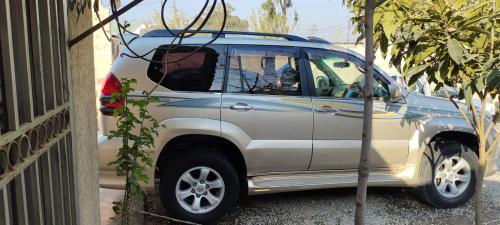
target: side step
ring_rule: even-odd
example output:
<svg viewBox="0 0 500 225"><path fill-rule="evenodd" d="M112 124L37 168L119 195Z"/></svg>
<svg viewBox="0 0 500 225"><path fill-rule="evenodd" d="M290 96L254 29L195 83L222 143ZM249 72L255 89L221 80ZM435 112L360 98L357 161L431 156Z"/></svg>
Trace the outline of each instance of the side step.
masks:
<svg viewBox="0 0 500 225"><path fill-rule="evenodd" d="M356 187L358 175L357 172L336 172L311 172L275 175L268 175L251 177L248 179L249 195L254 195L272 193L296 191L320 189L338 188L345 187ZM387 171L385 172L371 172L368 181L370 186L410 186L402 180L401 173L395 173Z"/></svg>

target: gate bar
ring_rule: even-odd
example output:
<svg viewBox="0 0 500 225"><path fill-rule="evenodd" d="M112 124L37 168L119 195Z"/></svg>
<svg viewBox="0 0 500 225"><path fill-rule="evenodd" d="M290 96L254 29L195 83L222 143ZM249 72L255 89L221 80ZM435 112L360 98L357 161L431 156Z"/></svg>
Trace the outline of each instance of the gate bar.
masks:
<svg viewBox="0 0 500 225"><path fill-rule="evenodd" d="M133 1L117 11L116 14L113 14L103 20L99 23L90 28L79 35L68 42L68 44L70 48L85 38L101 28L102 27L121 15L143 1L144 0L135 0Z"/></svg>

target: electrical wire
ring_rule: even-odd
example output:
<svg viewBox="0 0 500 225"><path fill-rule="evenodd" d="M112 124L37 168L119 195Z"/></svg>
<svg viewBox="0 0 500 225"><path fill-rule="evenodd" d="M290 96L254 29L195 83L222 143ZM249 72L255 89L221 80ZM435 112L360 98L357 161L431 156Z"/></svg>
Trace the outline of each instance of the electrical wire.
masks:
<svg viewBox="0 0 500 225"><path fill-rule="evenodd" d="M94 12L100 24L102 24L102 21L98 12L99 12L99 4L98 0L95 0L93 4L93 6ZM108 35L104 28L104 26L101 26L103 32L106 38L110 43L111 41L111 39Z"/></svg>
<svg viewBox="0 0 500 225"><path fill-rule="evenodd" d="M178 59L172 61L168 61L168 57L164 56L165 60L159 61L151 60L144 57L160 49L160 47L154 48L142 55L140 55L130 48L129 43L126 42L123 35L122 29L126 30L124 26L120 22L119 17L116 17L115 19L120 37L123 41L124 45L132 55L125 53L120 54L124 56L141 59L150 63L162 63L164 66L164 73L161 78L152 89L148 92L147 97L165 80L167 73L167 64L176 63L186 59L193 55L200 50L215 42L222 34L225 28L227 17L227 8L224 0L220 0L223 8L223 21L220 29L212 39L206 43L198 47L184 56ZM183 38L188 38L196 35L206 24L210 18L217 4L217 0L214 0L212 6L198 27L192 31L190 30L200 19L203 15L210 1L206 0L204 6L190 24L179 32L173 32L167 25L164 14L166 4L168 0L162 2L161 17L162 23L167 31L171 34L173 38L169 45L165 54L167 56L171 50L175 49L182 45ZM117 9L115 0L110 0L111 6L111 10L113 14L117 13ZM173 44L177 41L177 44Z"/></svg>
<svg viewBox="0 0 500 225"><path fill-rule="evenodd" d="M210 10L207 15L199 26L193 31L189 29L195 25L203 14L204 11L202 9L200 12L192 22L187 27L176 33L171 30L166 23L164 16L164 12L167 1L164 1L162 5L162 22L168 32L172 35L173 39L169 46L167 50L167 54L173 49L175 49L182 44L183 39L191 37L197 34L205 26L213 12L216 6L217 0L215 0ZM140 55L130 48L127 42L124 42L124 46L129 50L132 55L126 53L122 53L122 55L132 58L138 58L151 63L167 63L165 64L175 63L183 60L191 56L197 52L201 49L206 47L216 41L222 34L224 30L227 18L227 10L225 0L221 0L223 8L223 19L222 24L220 29L212 39L206 43L200 46L188 54L181 58L177 59L173 61L157 61L144 58L148 55L161 48L156 48L152 49L144 54ZM114 0L111 0L111 8L113 13L117 12L116 6ZM121 39L124 40L123 33L119 27L118 31ZM120 28L121 22L120 24L118 16L115 20ZM206 3L203 9L206 9L206 6L210 0L206 0ZM178 42L174 45L175 40Z"/></svg>

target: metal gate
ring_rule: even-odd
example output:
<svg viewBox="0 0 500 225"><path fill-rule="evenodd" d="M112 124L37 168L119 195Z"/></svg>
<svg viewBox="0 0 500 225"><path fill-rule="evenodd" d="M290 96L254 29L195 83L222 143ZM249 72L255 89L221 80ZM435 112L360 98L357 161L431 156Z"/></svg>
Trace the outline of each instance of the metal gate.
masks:
<svg viewBox="0 0 500 225"><path fill-rule="evenodd" d="M76 224L75 195L75 180L73 174L73 157L70 125L68 75L66 32L65 0L0 0L0 173L0 225L47 224Z"/></svg>

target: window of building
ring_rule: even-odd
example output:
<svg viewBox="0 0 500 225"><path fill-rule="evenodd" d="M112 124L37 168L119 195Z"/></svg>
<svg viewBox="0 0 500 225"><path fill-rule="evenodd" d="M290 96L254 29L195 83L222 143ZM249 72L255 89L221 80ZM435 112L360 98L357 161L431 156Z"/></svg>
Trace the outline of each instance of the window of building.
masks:
<svg viewBox="0 0 500 225"><path fill-rule="evenodd" d="M273 47L236 47L231 50L227 87L227 92L232 93L258 94L275 95L301 95L300 75L298 68L298 61L294 49L279 48Z"/></svg>
<svg viewBox="0 0 500 225"><path fill-rule="evenodd" d="M193 54L191 54L197 47L195 46L184 46L171 50L169 54L165 54L169 46L163 46L158 49L153 57L153 61L159 61L150 64L147 74L149 78L155 82L161 82L161 85L171 90L176 91L214 92L222 92L223 77L226 58L226 54L223 46L217 46L205 47ZM185 57L190 54L191 55L184 59L177 62L176 61ZM165 62L173 62L171 63L160 63L160 61ZM166 74L162 82L162 76Z"/></svg>

